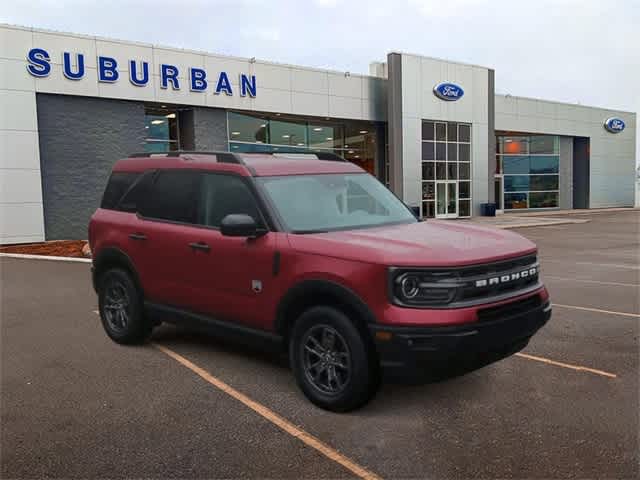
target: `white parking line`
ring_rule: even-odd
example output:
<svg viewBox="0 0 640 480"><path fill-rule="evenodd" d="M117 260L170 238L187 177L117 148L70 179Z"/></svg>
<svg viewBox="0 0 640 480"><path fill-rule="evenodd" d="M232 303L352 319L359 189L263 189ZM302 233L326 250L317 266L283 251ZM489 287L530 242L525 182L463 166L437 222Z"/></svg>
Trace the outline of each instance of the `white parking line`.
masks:
<svg viewBox="0 0 640 480"><path fill-rule="evenodd" d="M584 265L601 267L608 268L614 268L634 270L640 270L640 266L636 265L619 264L605 263L587 262L575 261L569 261L546 259L542 258L542 263L550 263L578 265Z"/></svg>
<svg viewBox="0 0 640 480"><path fill-rule="evenodd" d="M600 313L615 315L632 317L633 318L640 318L640 314L625 312L614 311L598 309L594 308L569 305L553 303L552 306L554 307L558 307L570 309L580 310L593 312Z"/></svg>
<svg viewBox="0 0 640 480"><path fill-rule="evenodd" d="M151 343L154 347L194 373L213 386L236 400L288 434L304 443L329 459L347 469L357 477L368 480L381 480L381 477L342 454L335 449L276 413L272 410L242 393L184 357L165 346L157 343Z"/></svg>
<svg viewBox="0 0 640 480"><path fill-rule="evenodd" d="M637 288L640 288L640 284L625 283L613 282L602 281L592 280L573 278L559 277L545 274L542 279L551 279L555 280L576 282L583 283L588 283L605 285L618 286Z"/></svg>
<svg viewBox="0 0 640 480"><path fill-rule="evenodd" d="M612 373L607 372L582 366L569 364L545 358L522 353L516 353L515 356L535 361L578 371L582 371L610 378L617 378L617 375Z"/></svg>

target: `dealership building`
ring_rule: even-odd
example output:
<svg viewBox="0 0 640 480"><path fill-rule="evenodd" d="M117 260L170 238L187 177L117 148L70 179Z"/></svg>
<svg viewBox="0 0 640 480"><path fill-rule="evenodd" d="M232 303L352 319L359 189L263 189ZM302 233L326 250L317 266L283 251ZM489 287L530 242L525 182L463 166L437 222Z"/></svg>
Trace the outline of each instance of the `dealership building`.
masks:
<svg viewBox="0 0 640 480"><path fill-rule="evenodd" d="M321 150L334 152L374 174L409 205L417 207L425 218L459 218L480 214L482 204L495 203L499 211L634 206L636 167L636 113L495 94L495 72L490 68L396 52L389 53L384 61L371 63L369 76L115 40L0 24L0 244L86 237L88 218L97 207L113 162L132 153L194 150L244 152Z"/></svg>

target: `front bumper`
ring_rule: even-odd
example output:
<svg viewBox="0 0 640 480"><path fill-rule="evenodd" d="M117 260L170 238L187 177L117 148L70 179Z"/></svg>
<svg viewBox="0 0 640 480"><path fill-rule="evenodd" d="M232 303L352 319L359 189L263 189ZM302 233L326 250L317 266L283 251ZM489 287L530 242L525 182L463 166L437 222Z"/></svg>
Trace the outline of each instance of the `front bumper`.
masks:
<svg viewBox="0 0 640 480"><path fill-rule="evenodd" d="M524 348L532 336L551 318L551 305L547 297L543 300L537 296L540 300L536 303L523 304L521 309L513 303L512 308L498 309L487 308L487 314L484 319L467 324L448 326L413 327L388 326L373 323L370 326L384 375L387 379L405 381L419 381L462 373L478 368L506 357Z"/></svg>

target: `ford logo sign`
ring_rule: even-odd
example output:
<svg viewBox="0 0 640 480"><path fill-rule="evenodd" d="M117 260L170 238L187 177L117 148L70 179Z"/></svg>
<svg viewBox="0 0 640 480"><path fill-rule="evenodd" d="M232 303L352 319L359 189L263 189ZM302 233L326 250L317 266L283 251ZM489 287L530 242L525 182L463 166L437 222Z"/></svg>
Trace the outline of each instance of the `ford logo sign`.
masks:
<svg viewBox="0 0 640 480"><path fill-rule="evenodd" d="M614 117L610 117L604 122L604 126L606 130L612 133L619 133L623 131L625 127L625 123L622 119Z"/></svg>
<svg viewBox="0 0 640 480"><path fill-rule="evenodd" d="M452 83L441 83L436 85L433 90L435 95L439 98L446 101L456 101L463 97L464 91L461 87Z"/></svg>

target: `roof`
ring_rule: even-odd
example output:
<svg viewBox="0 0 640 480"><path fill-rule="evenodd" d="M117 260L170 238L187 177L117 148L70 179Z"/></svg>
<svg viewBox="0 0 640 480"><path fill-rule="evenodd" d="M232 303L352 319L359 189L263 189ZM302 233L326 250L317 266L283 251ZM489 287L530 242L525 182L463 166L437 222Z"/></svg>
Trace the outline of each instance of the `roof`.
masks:
<svg viewBox="0 0 640 480"><path fill-rule="evenodd" d="M152 169L184 169L205 170L234 173L245 176L275 176L313 174L348 173L364 173L363 169L352 163L338 159L330 160L320 160L312 154L286 153L271 154L265 153L246 153L234 154L227 152L172 152L165 154L133 154L128 158L117 161L112 171L125 172L140 172Z"/></svg>

